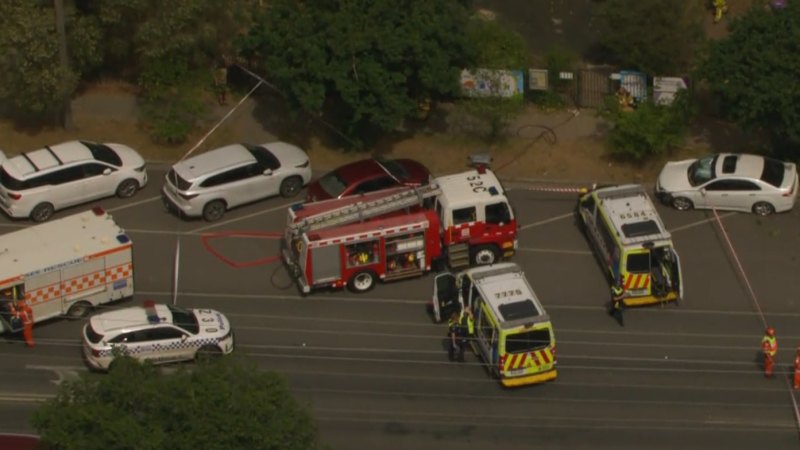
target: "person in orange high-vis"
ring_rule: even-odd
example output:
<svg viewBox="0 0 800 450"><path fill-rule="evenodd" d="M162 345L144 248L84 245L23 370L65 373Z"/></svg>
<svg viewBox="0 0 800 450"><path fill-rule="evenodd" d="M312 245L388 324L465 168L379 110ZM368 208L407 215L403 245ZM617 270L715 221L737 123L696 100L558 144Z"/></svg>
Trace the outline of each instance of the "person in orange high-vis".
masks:
<svg viewBox="0 0 800 450"><path fill-rule="evenodd" d="M764 355L764 373L765 377L772 377L773 373L775 356L777 352L778 346L774 328L768 327L762 340L761 344Z"/></svg>
<svg viewBox="0 0 800 450"><path fill-rule="evenodd" d="M17 310L23 325L23 336L28 347L34 347L35 343L33 339L33 334L32 330L33 326L33 313L29 304L23 300L22 300L17 303Z"/></svg>
<svg viewBox="0 0 800 450"><path fill-rule="evenodd" d="M796 357L794 363L794 370L793 385L794 389L800 389L800 347L797 348Z"/></svg>

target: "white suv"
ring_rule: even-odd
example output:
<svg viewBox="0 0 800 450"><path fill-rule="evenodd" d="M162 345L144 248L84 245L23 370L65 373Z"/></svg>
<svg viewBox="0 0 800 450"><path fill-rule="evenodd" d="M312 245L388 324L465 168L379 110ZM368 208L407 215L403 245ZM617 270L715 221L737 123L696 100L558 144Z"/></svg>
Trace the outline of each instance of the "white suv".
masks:
<svg viewBox="0 0 800 450"><path fill-rule="evenodd" d="M0 207L12 218L29 218L37 223L48 220L56 210L105 197L115 195L121 198L130 198L147 183L147 176L144 159L134 150L124 145L111 143L103 144L86 141L72 141L21 154L9 159L0 151Z"/></svg>
<svg viewBox="0 0 800 450"><path fill-rule="evenodd" d="M186 217L202 217L209 222L220 219L228 209L279 194L287 198L297 195L311 179L311 170L308 156L302 149L287 143L275 142L260 145L238 144L225 146L176 163L168 173L162 191L162 196L168 209L176 209Z"/></svg>
<svg viewBox="0 0 800 450"><path fill-rule="evenodd" d="M108 371L117 353L125 354L142 361L158 364L218 356L231 353L234 349L234 337L229 320L220 312L209 309L184 309L172 305L156 304L151 301L146 301L143 307L130 307L97 314L91 317L83 330L83 353L85 361L92 369Z"/></svg>

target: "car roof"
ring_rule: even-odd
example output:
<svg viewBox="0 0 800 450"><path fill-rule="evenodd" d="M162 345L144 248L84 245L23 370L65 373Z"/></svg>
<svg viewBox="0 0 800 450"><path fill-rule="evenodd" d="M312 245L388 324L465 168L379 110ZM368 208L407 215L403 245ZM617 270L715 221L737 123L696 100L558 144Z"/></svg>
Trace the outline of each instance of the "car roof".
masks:
<svg viewBox="0 0 800 450"><path fill-rule="evenodd" d="M759 155L745 154L719 153L716 164L716 172L717 178L734 177L746 177L756 179L760 179L764 169L765 162L764 157Z"/></svg>
<svg viewBox="0 0 800 450"><path fill-rule="evenodd" d="M144 328L155 325L149 322L147 314L148 308L140 306L134 306L110 311L94 315L90 320L92 329L99 334L106 335L110 333L114 334ZM165 304L155 304L154 308L157 314L160 319L160 323L172 323L172 313Z"/></svg>
<svg viewBox="0 0 800 450"><path fill-rule="evenodd" d="M377 176L387 174L375 159L370 158L357 161L346 164L337 168L334 171L345 183L350 184L359 181L371 179Z"/></svg>
<svg viewBox="0 0 800 450"><path fill-rule="evenodd" d="M4 168L13 176L19 178L23 178L35 173L48 170L60 166L76 162L94 160L92 153L84 144L79 141L71 141L50 146L28 152L23 153L7 160L3 164Z"/></svg>
<svg viewBox="0 0 800 450"><path fill-rule="evenodd" d="M201 176L217 172L226 168L238 166L243 164L256 162L255 158L245 146L241 144L233 144L218 148L204 153L178 162L172 166L182 177L188 180L194 180Z"/></svg>

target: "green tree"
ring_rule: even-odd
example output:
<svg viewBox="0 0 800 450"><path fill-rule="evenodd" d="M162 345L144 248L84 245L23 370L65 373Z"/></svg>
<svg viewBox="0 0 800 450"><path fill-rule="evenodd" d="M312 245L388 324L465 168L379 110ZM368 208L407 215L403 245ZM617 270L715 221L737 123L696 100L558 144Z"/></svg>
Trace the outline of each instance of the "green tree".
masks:
<svg viewBox="0 0 800 450"><path fill-rule="evenodd" d="M93 18L83 16L70 9L66 18L67 42L70 59L70 68L64 69L59 62L55 15L52 4L25 0L5 0L0 3L0 52L3 56L0 60L0 100L7 108L6 113L25 119L52 120L72 97L84 72L92 70L101 63L100 30Z"/></svg>
<svg viewBox="0 0 800 450"><path fill-rule="evenodd" d="M317 115L325 112L345 131L354 146L362 145L381 133L395 129L405 118L416 117L419 103L457 94L459 71L468 63L468 44L464 31L467 24L467 10L457 0L354 0L333 2L326 0L273 0L242 43L241 52L275 83L294 108Z"/></svg>
<svg viewBox="0 0 800 450"><path fill-rule="evenodd" d="M317 430L307 409L293 399L284 380L274 373L261 371L252 364L230 357L196 365L190 370L183 368L172 374L166 374L148 364L142 364L130 358L121 357L108 374L85 374L79 380L63 382L56 397L42 405L34 414L33 425L49 448L64 450L150 449L195 450L265 449L274 450L312 449L317 446Z"/></svg>
<svg viewBox="0 0 800 450"><path fill-rule="evenodd" d="M604 114L614 126L610 131L606 142L610 154L620 159L633 161L639 163L653 157L661 155L668 151L681 145L684 141L688 129L688 125L696 112L688 91L681 90L670 105L656 104L650 100L645 101L632 110L621 108L616 98L609 96L607 103L608 107Z"/></svg>
<svg viewBox="0 0 800 450"><path fill-rule="evenodd" d="M638 69L652 75L678 75L685 74L692 69L698 58L698 51L702 49L705 36L703 25L707 13L704 9L704 2L696 0L607 0L598 8L601 27L601 43L610 51L615 62L627 69Z"/></svg>
<svg viewBox="0 0 800 450"><path fill-rule="evenodd" d="M775 150L785 156L800 159L800 92L797 88L797 78L800 71L800 53L797 48L800 41L800 2L791 1L786 8L774 12L755 7L731 24L729 37L712 43L709 55L702 68L702 73L707 80L713 93L718 97L723 115L736 121L744 127L764 130L772 137Z"/></svg>

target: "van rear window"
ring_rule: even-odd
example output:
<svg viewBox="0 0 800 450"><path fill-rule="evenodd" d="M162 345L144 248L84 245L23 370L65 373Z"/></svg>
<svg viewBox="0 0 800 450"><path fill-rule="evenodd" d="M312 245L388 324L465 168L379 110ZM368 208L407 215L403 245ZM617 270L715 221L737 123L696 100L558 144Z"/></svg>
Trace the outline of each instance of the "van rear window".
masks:
<svg viewBox="0 0 800 450"><path fill-rule="evenodd" d="M634 254L629 254L627 257L626 267L628 272L645 273L650 271L650 253L636 253Z"/></svg>
<svg viewBox="0 0 800 450"><path fill-rule="evenodd" d="M177 190L185 191L189 189L192 185L192 183L184 179L177 174L173 168L168 173L167 178L171 183L179 189Z"/></svg>
<svg viewBox="0 0 800 450"><path fill-rule="evenodd" d="M551 343L550 332L549 328L541 328L535 330L512 334L506 337L505 347L506 353L520 353L547 348Z"/></svg>
<svg viewBox="0 0 800 450"><path fill-rule="evenodd" d="M6 189L14 191L19 191L27 189L28 187L24 181L16 179L8 173L4 167L0 167L0 182Z"/></svg>

